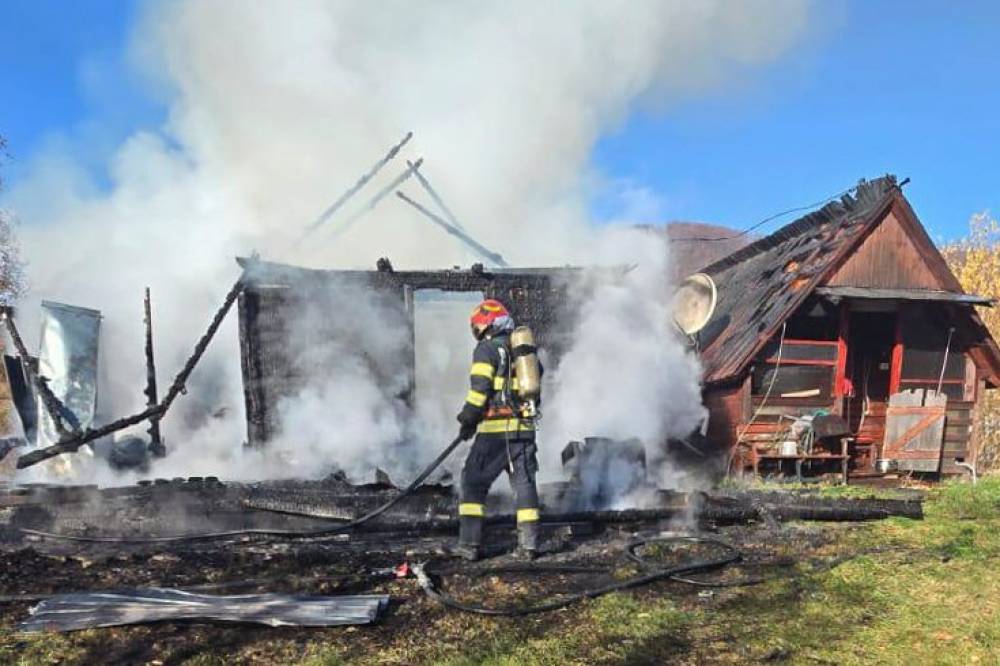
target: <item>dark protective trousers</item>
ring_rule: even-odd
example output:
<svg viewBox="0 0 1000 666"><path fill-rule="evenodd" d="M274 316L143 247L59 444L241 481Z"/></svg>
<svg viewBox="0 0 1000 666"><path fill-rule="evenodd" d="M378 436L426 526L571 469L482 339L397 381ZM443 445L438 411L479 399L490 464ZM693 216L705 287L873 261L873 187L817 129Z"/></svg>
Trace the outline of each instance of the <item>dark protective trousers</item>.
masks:
<svg viewBox="0 0 1000 666"><path fill-rule="evenodd" d="M533 433L527 437L522 433L508 440L503 433L481 434L476 436L462 470L461 479L459 512L460 518L459 544L477 547L481 545L486 501L489 489L499 475L507 469L512 488L515 493L519 534L524 526L534 533L539 519L539 502L535 479L538 468L536 456L536 446Z"/></svg>

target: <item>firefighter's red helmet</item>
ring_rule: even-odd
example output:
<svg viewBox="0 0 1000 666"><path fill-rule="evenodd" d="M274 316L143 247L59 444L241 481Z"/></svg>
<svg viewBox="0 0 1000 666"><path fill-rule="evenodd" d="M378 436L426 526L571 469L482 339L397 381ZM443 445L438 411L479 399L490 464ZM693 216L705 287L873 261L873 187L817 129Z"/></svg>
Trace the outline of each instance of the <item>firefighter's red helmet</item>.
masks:
<svg viewBox="0 0 1000 666"><path fill-rule="evenodd" d="M499 301L492 299L487 299L480 303L471 313L470 322L473 333L479 339L488 332L497 332L513 328L513 320L505 306Z"/></svg>

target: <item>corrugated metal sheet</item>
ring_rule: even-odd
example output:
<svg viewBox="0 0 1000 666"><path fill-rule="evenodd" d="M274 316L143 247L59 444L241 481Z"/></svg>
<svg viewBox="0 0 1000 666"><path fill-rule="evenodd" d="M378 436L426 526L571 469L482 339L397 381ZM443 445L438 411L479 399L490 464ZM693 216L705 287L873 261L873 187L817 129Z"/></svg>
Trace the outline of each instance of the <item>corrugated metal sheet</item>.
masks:
<svg viewBox="0 0 1000 666"><path fill-rule="evenodd" d="M26 632L67 631L165 621L204 620L261 624L271 626L325 626L369 624L375 621L388 606L388 595L321 596L270 594L215 596L163 588L149 588L108 592L88 592L57 595L43 601L31 610L31 617L19 625L19 629Z"/></svg>
<svg viewBox="0 0 1000 666"><path fill-rule="evenodd" d="M42 317L39 358L39 374L48 380L48 386L66 409L61 416L68 427L83 431L92 425L96 409L97 393L98 349L101 313L95 310L53 302L43 301L41 305ZM37 445L43 447L54 444L61 438L39 395L37 409L38 416Z"/></svg>

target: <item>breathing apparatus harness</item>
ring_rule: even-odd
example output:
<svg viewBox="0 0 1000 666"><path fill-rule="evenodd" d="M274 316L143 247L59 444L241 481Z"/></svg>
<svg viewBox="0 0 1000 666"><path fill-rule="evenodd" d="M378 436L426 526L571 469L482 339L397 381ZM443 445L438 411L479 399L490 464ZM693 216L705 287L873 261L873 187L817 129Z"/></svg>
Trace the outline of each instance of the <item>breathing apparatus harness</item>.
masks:
<svg viewBox="0 0 1000 666"><path fill-rule="evenodd" d="M505 411L504 417L516 420L518 432L526 421L531 427L532 432L535 428L535 424L541 417L537 404L540 393L540 368L537 357L537 352L531 330L524 325L513 330L505 340L496 347L501 360L499 370L505 378L498 402ZM511 436L510 429L504 428L504 437L508 460L508 472L514 473L512 454L510 446Z"/></svg>

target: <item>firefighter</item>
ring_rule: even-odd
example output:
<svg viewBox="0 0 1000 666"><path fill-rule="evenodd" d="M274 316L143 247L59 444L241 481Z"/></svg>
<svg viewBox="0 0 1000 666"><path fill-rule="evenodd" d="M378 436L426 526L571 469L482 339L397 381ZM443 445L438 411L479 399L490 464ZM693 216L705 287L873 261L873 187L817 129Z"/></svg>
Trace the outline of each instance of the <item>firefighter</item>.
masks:
<svg viewBox="0 0 1000 666"><path fill-rule="evenodd" d="M514 320L501 302L492 299L483 301L473 312L470 319L472 332L477 341L470 373L470 389L457 419L461 424L460 435L464 441L476 436L461 472L459 513L460 527L459 541L455 554L473 561L482 556L482 542L486 500L489 488L505 469L516 497L518 542L518 553L524 559L535 559L538 547L539 502L535 480L537 469L534 423L517 397L517 378L513 368L510 334L514 329Z"/></svg>

